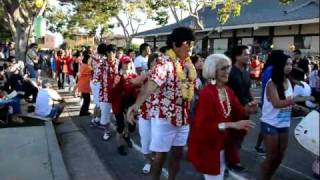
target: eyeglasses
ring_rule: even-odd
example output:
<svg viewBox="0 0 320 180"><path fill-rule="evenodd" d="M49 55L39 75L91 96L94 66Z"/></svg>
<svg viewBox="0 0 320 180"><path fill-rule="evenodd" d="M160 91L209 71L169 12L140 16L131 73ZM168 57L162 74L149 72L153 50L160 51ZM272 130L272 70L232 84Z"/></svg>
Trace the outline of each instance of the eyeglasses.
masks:
<svg viewBox="0 0 320 180"><path fill-rule="evenodd" d="M219 70L224 71L230 71L231 70L231 66L229 65L225 65L227 66L224 66L220 68L219 69Z"/></svg>
<svg viewBox="0 0 320 180"><path fill-rule="evenodd" d="M187 44L189 46L194 46L194 41L188 40L190 41L184 41L183 44Z"/></svg>

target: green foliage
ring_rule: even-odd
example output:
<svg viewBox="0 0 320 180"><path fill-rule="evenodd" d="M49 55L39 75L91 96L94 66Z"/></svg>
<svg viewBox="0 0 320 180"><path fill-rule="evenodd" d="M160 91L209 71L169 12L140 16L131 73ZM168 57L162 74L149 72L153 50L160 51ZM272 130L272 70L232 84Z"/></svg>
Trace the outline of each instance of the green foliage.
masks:
<svg viewBox="0 0 320 180"><path fill-rule="evenodd" d="M139 51L140 45L138 44L132 43L130 47L130 49L133 49L135 51Z"/></svg>
<svg viewBox="0 0 320 180"><path fill-rule="evenodd" d="M294 0L279 0L280 3L286 5L290 3L296 1Z"/></svg>
<svg viewBox="0 0 320 180"><path fill-rule="evenodd" d="M69 27L75 26L82 27L86 28L87 30L92 31L97 28L98 25L106 25L110 17L114 16L119 11L120 3L119 5L120 2L116 0L107 0L109 1L93 0L89 1L83 0L79 0L74 3L75 7L74 9L75 13L71 18L69 23Z"/></svg>

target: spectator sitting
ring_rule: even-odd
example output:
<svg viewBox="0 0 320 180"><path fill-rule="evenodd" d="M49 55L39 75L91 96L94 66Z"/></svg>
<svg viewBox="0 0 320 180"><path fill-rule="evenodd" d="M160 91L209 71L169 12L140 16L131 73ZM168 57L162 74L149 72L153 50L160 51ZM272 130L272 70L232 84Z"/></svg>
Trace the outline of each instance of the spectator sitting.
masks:
<svg viewBox="0 0 320 180"><path fill-rule="evenodd" d="M19 68L13 69L14 70L9 77L9 85L11 86L11 90L14 90L18 92L24 92L24 98L27 99L30 97L28 96L32 96L32 100L29 102L34 103L35 103L38 92L38 88L36 83L33 81L26 75L23 77L20 73L20 69Z"/></svg>
<svg viewBox="0 0 320 180"><path fill-rule="evenodd" d="M7 95L7 92L2 88L4 87L0 87L0 108L1 114L5 112L9 114L6 114L12 117L12 121L17 123L21 123L23 122L17 115L21 114L21 110L20 99L17 95L16 92L14 96ZM0 116L3 117L3 115Z"/></svg>
<svg viewBox="0 0 320 180"><path fill-rule="evenodd" d="M50 84L47 80L43 80L42 83L42 87L39 91L37 96L35 110L35 114L40 116L43 117L52 118L53 122L56 123L60 123L63 122L59 120L59 115L63 112L64 108L64 100L55 90L51 89L51 85ZM56 104L55 104L54 101L60 102Z"/></svg>

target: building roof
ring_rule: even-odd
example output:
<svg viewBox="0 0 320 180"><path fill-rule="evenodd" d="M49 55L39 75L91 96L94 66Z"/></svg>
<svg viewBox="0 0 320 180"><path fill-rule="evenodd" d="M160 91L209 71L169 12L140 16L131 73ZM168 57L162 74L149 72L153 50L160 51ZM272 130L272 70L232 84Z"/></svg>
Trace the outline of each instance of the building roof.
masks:
<svg viewBox="0 0 320 180"><path fill-rule="evenodd" d="M200 9L199 12L200 19L203 23L205 29L201 31L208 31L214 29L218 31L224 29L252 28L256 28L266 26L272 26L300 24L313 23L319 22L319 0L296 0L288 5L281 5L278 0L254 0L248 5L242 6L240 16L230 16L229 20L222 26L218 23L217 18L217 9L213 10L211 8L207 7ZM137 37L155 36L164 35L171 33L172 29L177 27L182 26L192 27L193 22L190 16L182 20L181 20L180 24L176 23L153 29L135 34L134 36Z"/></svg>

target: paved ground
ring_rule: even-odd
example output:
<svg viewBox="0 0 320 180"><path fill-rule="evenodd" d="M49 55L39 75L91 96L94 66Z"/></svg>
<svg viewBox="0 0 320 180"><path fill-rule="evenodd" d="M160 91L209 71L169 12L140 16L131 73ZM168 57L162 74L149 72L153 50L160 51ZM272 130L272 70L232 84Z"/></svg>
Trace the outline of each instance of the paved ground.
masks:
<svg viewBox="0 0 320 180"><path fill-rule="evenodd" d="M37 179L42 180L68 180L69 178L66 168L63 161L51 121L44 124L37 126L14 127L6 128L0 128L0 180L33 180Z"/></svg>
<svg viewBox="0 0 320 180"><path fill-rule="evenodd" d="M128 155L124 157L117 154L115 138L113 137L110 141L106 142L102 141L103 130L89 127L90 117L78 117L79 109L79 99L71 97L69 93L65 91L61 92L68 100L67 113L64 114L66 122L73 121L71 126L69 122L56 127L57 130L66 164L72 179L86 179L83 177L90 177L90 173L97 176L92 179L117 179L121 180L150 179L150 176L141 174L141 169L143 165L143 157L139 150L140 145L138 131L131 136L135 144L134 148L130 149ZM300 119L293 119L290 133L289 146L284 160L281 166L278 170L274 179L292 180L290 179L316 179L313 175L311 169L311 164L316 157L302 148L293 137L293 131ZM257 126L246 136L241 153L241 161L249 170L249 175L247 174L244 179L256 179L259 175L260 164L263 160L263 157L257 155L253 148L255 144L257 135L259 131L259 122L258 120L259 114L251 117L253 121L257 122ZM188 179L197 180L203 179L201 175L195 171L190 162L184 159L182 165L180 173L177 179ZM257 97L261 92L257 89L252 92ZM166 179L166 169L163 172L163 179ZM74 150L72 151L66 151L66 146ZM83 172L83 176L77 175L78 171ZM240 179L229 176L227 179ZM86 142L90 146L82 147ZM85 162L85 166L80 164ZM61 129L65 130L64 134ZM79 161L75 160L78 157Z"/></svg>

